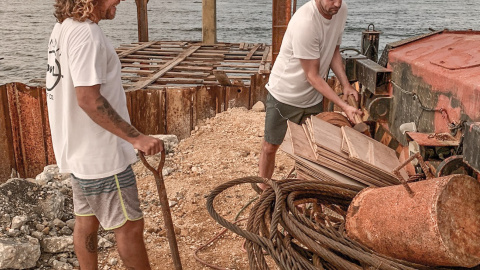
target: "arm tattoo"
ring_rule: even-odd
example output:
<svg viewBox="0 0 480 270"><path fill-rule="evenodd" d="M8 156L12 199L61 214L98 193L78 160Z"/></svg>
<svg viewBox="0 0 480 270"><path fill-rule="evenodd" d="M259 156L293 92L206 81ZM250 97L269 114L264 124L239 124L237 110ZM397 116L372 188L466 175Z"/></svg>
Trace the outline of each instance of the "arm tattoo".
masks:
<svg viewBox="0 0 480 270"><path fill-rule="evenodd" d="M88 235L87 235L86 239L85 246L88 252L93 253L97 253L97 232L95 232Z"/></svg>
<svg viewBox="0 0 480 270"><path fill-rule="evenodd" d="M100 114L105 115L112 121L113 121L114 125L118 127L129 137L133 138L139 136L140 134L137 129L120 117L107 100L102 96L100 96L96 101L97 106L97 110Z"/></svg>

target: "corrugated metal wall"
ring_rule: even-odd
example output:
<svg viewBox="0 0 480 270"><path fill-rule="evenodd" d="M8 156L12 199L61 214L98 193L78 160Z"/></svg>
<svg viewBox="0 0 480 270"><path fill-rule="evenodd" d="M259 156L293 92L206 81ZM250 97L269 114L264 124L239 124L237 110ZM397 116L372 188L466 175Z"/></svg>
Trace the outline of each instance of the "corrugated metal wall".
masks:
<svg viewBox="0 0 480 270"><path fill-rule="evenodd" d="M137 129L146 134L175 134L181 139L188 137L192 129L202 120L233 107L243 107L250 108L258 101L265 101L266 93L265 85L268 80L268 75L257 74L252 76L250 86L208 86L186 87L166 87L162 89L145 89L127 92L127 103L132 123ZM10 178L13 169L23 178L34 177L41 172L46 165L55 163L50 133L46 103L45 88L41 87L32 87L19 83L11 83L0 86L0 184Z"/></svg>

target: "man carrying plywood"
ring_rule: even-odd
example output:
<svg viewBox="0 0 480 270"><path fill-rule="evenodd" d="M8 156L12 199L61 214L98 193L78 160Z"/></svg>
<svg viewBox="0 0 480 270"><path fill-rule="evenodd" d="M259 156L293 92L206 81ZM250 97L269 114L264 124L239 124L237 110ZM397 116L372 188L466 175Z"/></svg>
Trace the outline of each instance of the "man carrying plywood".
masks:
<svg viewBox="0 0 480 270"><path fill-rule="evenodd" d="M339 80L343 88L344 100L351 94L358 100L358 93L349 83L344 68L339 48L347 16L347 6L340 0L312 0L299 8L290 21L283 39L280 51L272 70L267 86L268 92L266 104L265 133L259 164L259 175L264 178L271 178L274 170L276 153L284 138L287 128L287 119L298 124L308 116L320 113L322 109L322 101L324 96L343 109L349 119L353 120L355 114L362 115L361 111L349 105L337 95L325 81L330 67ZM260 188L265 189L267 185L259 184Z"/></svg>

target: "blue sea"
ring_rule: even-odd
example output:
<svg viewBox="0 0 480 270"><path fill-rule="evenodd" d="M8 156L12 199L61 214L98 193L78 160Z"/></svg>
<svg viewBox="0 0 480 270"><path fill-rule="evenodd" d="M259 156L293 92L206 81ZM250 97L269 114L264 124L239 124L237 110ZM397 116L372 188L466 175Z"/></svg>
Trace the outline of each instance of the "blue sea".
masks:
<svg viewBox="0 0 480 270"><path fill-rule="evenodd" d="M432 29L439 30L447 28L453 30L463 30L467 29L480 30L480 0L461 0L457 1L445 0L344 0L349 6L349 15L342 46L359 49L362 32L373 22L376 30L381 30L380 49L384 48L386 44L416 35L427 33ZM27 83L32 79L45 77L47 42L55 21L53 14L53 0L0 0L0 84L15 82ZM219 42L242 42L271 44L272 1L258 0L247 0L239 1L217 0L217 38ZM150 40L201 40L202 12L202 0L150 0L148 5L149 27ZM126 0L117 7L117 17L111 21L101 21L100 25L115 47L137 41L136 9L135 0ZM303 5L307 0L298 0L298 6Z"/></svg>

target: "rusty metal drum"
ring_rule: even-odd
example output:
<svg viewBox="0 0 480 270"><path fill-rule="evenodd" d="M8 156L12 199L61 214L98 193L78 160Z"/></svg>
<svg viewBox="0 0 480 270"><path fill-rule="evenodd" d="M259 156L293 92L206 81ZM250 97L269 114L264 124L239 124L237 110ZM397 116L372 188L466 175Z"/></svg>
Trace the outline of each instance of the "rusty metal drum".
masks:
<svg viewBox="0 0 480 270"><path fill-rule="evenodd" d="M472 267L480 264L480 182L466 175L452 175L409 184L415 195L411 196L402 185L379 188L366 188L355 197L348 209L346 221L346 228L348 237L363 244L379 253L395 258L430 266L451 266Z"/></svg>

